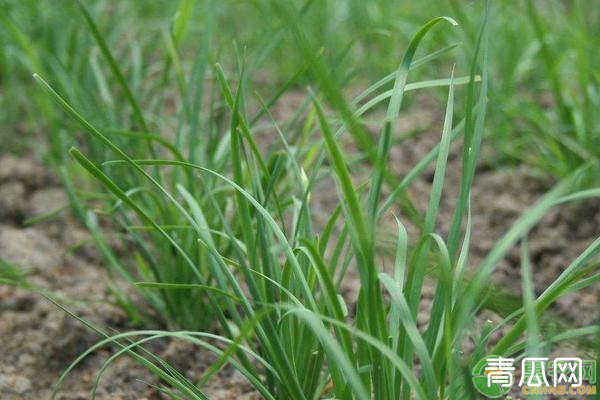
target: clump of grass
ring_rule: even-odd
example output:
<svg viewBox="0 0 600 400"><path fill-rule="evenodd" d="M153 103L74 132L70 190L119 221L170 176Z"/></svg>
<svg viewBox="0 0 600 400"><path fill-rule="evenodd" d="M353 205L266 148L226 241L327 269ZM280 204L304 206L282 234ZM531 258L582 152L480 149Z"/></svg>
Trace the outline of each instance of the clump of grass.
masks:
<svg viewBox="0 0 600 400"><path fill-rule="evenodd" d="M596 37L594 23L589 20L598 17L596 10L583 3L577 3L573 9L567 12L567 18L561 21L568 32L569 41L565 42L554 36L550 21L543 21L533 2L527 2L527 15L534 32L545 74L548 78L549 87L544 89L550 92L553 104L552 111L541 112L532 107L526 118L529 127L542 138L537 138L537 146L541 165L548 168L558 179L566 176L574 169L587 163L598 165L600 155L596 150L600 145L600 119L594 110L600 106L600 81L592 65L598 65L598 59L590 47L592 43L586 39ZM590 185L597 185L597 179L590 177ZM571 75L577 79L570 79ZM547 129L548 125L554 128Z"/></svg>
<svg viewBox="0 0 600 400"><path fill-rule="evenodd" d="M269 117L279 149L265 156L254 138L258 122L289 87L287 83L251 118L247 110L247 82L241 59L235 90L218 64L212 71L230 120L222 132L214 114L201 115L202 82L209 65L208 44L201 43L190 79L180 69L181 93L180 123L173 142L150 133L143 111L89 13L81 9L115 79L130 104L138 130L105 131L96 127L40 77L36 78L56 102L85 129L95 147L111 155L98 164L74 146L68 152L106 190L114 204L109 210L114 222L128 233L138 268L133 271L116 258L106 244L96 220L71 183L71 171L62 170L72 202L94 235L111 269L129 280L172 327L186 330L173 332L144 330L111 335L91 327L106 338L78 358L65 374L92 351L107 344L119 348L100 370L98 378L116 357L127 354L146 366L163 381L159 390L174 398L205 399L202 387L227 363L238 369L265 399L312 399L326 397L345 399L474 398L468 369L486 354L491 334L510 322L508 333L493 346L492 353L508 356L525 349L532 354L539 352L534 333L541 332L539 317L560 295L585 288L598 280L591 259L600 249L600 239L589 246L538 299L533 296L525 241L523 247L524 305L503 323L475 333L473 320L485 300L485 285L497 264L554 205L599 195L598 190L579 190L583 168L564 179L517 221L472 273L467 267L469 261L471 189L485 124L488 83L487 9L476 40L468 76L408 84L410 70L445 53L445 49L415 60L416 51L431 29L441 24L457 25L451 18L432 18L412 38L396 72L367 89L355 103L348 103L310 38L304 33L294 6L275 2L273 11L285 24L308 63L306 69L315 84L299 114L306 118L299 135L294 135ZM409 90L433 86L448 88L444 125L439 144L400 181L386 168L392 138L405 95ZM392 273L381 268L376 247L381 219L391 217L389 207L400 202L408 212L412 209L404 190L435 159L435 174L425 215L414 218L422 229L411 241L399 219ZM194 384L142 345L163 336L189 341L217 354L217 360ZM462 133L464 147L461 184L452 226L446 239L435 232L450 143ZM311 200L317 181L328 175L334 178L339 202L323 228L316 228ZM340 140L347 133L372 168L368 181L356 187ZM436 265L435 295L427 327L423 330L416 325L416 314L421 305L426 266ZM359 117L378 103L390 99L377 142L365 130ZM360 275L360 294L353 305L339 294L351 262ZM455 86L467 83L464 120L455 123ZM544 337L545 343L597 332L592 327ZM466 333L479 334L470 353L463 350ZM393 88L355 106L393 81ZM197 330L208 328L213 318L220 335ZM177 51L172 51L164 65L177 64ZM382 186L391 185L391 195L382 196Z"/></svg>
<svg viewBox="0 0 600 400"><path fill-rule="evenodd" d="M4 259L0 258L0 283L24 288L28 288L31 286L27 279L27 273L21 268L5 261Z"/></svg>
<svg viewBox="0 0 600 400"><path fill-rule="evenodd" d="M526 1L518 8L499 6L498 18L494 22L494 30L503 36L494 50L495 59L492 74L495 78L491 96L500 106L490 112L494 125L494 134L491 138L500 149L511 159L526 163L545 175L549 175L558 180L566 177L584 164L598 164L598 133L600 129L600 120L594 111L599 105L599 81L596 71L600 59L592 48L597 44L598 30L598 9L588 2L576 2L569 6L560 2L547 2L542 5L532 1ZM589 187L598 185L595 172L587 175Z"/></svg>
<svg viewBox="0 0 600 400"><path fill-rule="evenodd" d="M110 168L108 164L96 171L98 176L110 172L114 185L127 187L115 198L96 192L92 183L86 185L89 190L75 187L74 179L80 182L86 179L65 167L60 167L60 173L75 211L91 232L113 277L120 277L131 283L138 281L184 284L204 284L215 277L207 267L209 255L204 249L197 250L197 235L176 203L165 201L168 193L179 192L178 185L182 185L194 196L198 194L193 184L195 177L191 172L178 169L168 171L152 168L150 186L140 180L139 171L123 168ZM225 174L231 169L229 157L240 158L240 154L229 148L230 133L220 134L227 128L215 103L232 108L237 101L221 67L217 65L212 72L220 87L220 94L211 94L212 105L207 115L201 115L200 111L205 95L204 76L208 73L207 64L210 57L210 23L197 49L196 62L188 77L182 71L176 46L191 12L182 2L177 22L169 33L171 46L165 56L164 68L172 67L179 83L179 116L174 139L170 141L149 130L149 124L141 109L141 101L136 97L115 57L89 11L80 3L79 10L106 63L107 72L97 68L98 90L109 104L117 104L118 99L111 94L107 82L113 79L123 95L124 106L131 109L131 127L111 129L101 136L88 119L68 106L67 112L95 134L85 142L90 159L105 159L111 151L123 155L122 149L127 149L129 158L155 157L159 154L180 162L201 162L204 167ZM283 221L284 204L294 201L288 194L294 186L290 178L300 179L303 173L296 171L291 175L281 154L275 151L264 156L260 154L252 133L268 109L263 108L250 120L239 120L239 127L257 164L254 171L246 174L244 186L252 185L251 181L261 182L266 204L275 206L271 211ZM214 309L216 305L209 306L205 294L198 290L182 289L177 291L153 290L138 286L139 293L171 328L196 329L207 326L214 316L204 310ZM230 195L230 190L217 179L209 176L203 178L204 192L213 192L212 196L200 195L201 208L218 206L218 211L208 214L206 224L216 235L213 240L220 253L227 258L233 257L235 246L225 234L222 224L226 221L232 234L244 233L244 244L252 243L249 232L243 230L240 223L249 221L224 220L235 205ZM124 260L107 245L114 228L127 232L132 257L136 266L132 271L130 259ZM128 294L120 291L115 284L114 295L136 324L145 318ZM359 117L392 95L388 90L361 106L352 118ZM299 77L297 73L267 100L265 106L274 104ZM448 85L449 79L409 83L407 90ZM413 62L414 68L443 55L456 46L450 46ZM358 97L357 101L393 80L394 76L389 75ZM338 87L330 84L326 89L328 94L338 99L338 105L345 107ZM131 217L126 206L132 202L144 212L145 217ZM70 140L65 134L54 134L55 140L65 147ZM98 219L109 217L114 221L107 233ZM369 146L362 128L356 128L365 149ZM468 77L456 78L457 85L467 83ZM311 142L311 149L302 150L314 154L317 146ZM213 18L209 11L204 17L207 22ZM322 164L324 156L322 152L317 163ZM313 181L320 170L315 167ZM156 103L165 100L161 93ZM158 231L150 224L150 220L159 227ZM141 80L144 76L134 76L133 80ZM298 72L304 72L308 67L302 66ZM161 185L157 192L152 184ZM298 117L309 103L298 111ZM203 140L197 139L204 131ZM165 69L162 76L169 76ZM390 174L384 175L389 182Z"/></svg>

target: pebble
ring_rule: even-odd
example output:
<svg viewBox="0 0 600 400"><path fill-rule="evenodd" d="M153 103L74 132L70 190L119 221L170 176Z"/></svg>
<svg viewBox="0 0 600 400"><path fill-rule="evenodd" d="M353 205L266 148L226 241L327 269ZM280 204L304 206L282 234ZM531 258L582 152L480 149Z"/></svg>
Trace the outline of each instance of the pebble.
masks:
<svg viewBox="0 0 600 400"><path fill-rule="evenodd" d="M10 374L0 374L0 392L1 396L0 397L5 398L4 396L18 395L22 395L31 390L32 385L30 380L24 377L19 375Z"/></svg>

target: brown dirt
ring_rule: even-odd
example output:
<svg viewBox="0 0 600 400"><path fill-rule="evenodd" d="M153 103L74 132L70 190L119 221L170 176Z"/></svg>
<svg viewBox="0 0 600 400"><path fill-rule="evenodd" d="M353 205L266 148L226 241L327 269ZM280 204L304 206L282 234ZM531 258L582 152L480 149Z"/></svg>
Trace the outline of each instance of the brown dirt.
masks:
<svg viewBox="0 0 600 400"><path fill-rule="evenodd" d="M129 328L122 312L110 303L111 296L105 283L107 279L99 256L91 244L74 247L89 238L84 229L65 212L49 222L28 227L22 225L25 219L53 210L67 202L56 178L35 158L4 156L0 159L0 258L26 270L31 283L71 301L67 306L79 315L100 327L123 331ZM98 340L97 336L40 296L19 288L0 285L0 399L38 399L48 397L53 382L79 353ZM475 267L511 224L550 187L550 182L536 176L525 167L494 169L491 160L495 159L493 149L485 147L473 189L472 204L473 224L471 265ZM538 295L580 252L600 234L600 203L596 200L558 207L550 212L528 236ZM440 139L441 119L430 116L441 115L441 111L429 102L426 112L409 113L400 123L400 129L417 126L428 131L395 147L389 164L399 176L406 172ZM159 397L145 382L156 384L156 378L124 356L116 361L101 381L98 399L150 399ZM69 375L59 399L87 399L97 371L112 351L107 349L93 354ZM572 325L585 325L595 320L598 288L594 287L560 300L552 309ZM183 344L162 342L151 348L169 360L174 360L192 376L198 376L212 359L210 355ZM460 180L460 142L452 146L439 222L440 233L445 234L448 230ZM238 373L226 369L205 390L211 399L256 398L250 387ZM520 295L520 269L518 252L515 248L496 268L492 280L514 295ZM421 209L426 205L432 178L432 168L409 189ZM324 185L321 196L313 202L326 211L334 201L335 192ZM430 302L434 292L428 285L423 296ZM419 315L420 323L427 323L427 306ZM357 281L348 282L347 290L356 291Z"/></svg>
<svg viewBox="0 0 600 400"><path fill-rule="evenodd" d="M131 328L121 310L110 303L115 302L107 288L108 279L101 265L100 257L91 244L80 245L89 239L87 232L65 212L48 222L30 227L22 226L25 219L52 211L68 202L57 182L40 161L30 158L18 158L8 155L0 158L0 259L19 267L25 272L30 283L59 297L71 311L100 328L124 331ZM49 398L53 384L65 368L82 352L99 340L98 336L41 296L30 291L12 286L0 285L0 396L4 400ZM161 397L145 383L157 384L157 379L130 359L123 357L116 361L101 380L97 394L99 399L152 399ZM113 352L109 349L104 349L86 358L66 379L58 398L72 400L89 398L96 375L102 364ZM212 355L182 343L161 341L150 348L165 359L197 378L213 359ZM211 399L256 398L245 379L239 373L227 368L204 389Z"/></svg>

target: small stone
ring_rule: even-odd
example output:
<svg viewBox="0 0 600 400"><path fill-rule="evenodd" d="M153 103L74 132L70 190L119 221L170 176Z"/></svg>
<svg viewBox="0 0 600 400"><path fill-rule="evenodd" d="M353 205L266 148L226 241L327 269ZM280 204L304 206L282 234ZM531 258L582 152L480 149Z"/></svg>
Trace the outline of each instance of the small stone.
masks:
<svg viewBox="0 0 600 400"><path fill-rule="evenodd" d="M24 199L25 197L26 189L23 183L16 181L6 183L0 187L0 218L9 218L17 216L23 212L23 207L25 203Z"/></svg>
<svg viewBox="0 0 600 400"><path fill-rule="evenodd" d="M0 397L4 398L4 395L22 395L31 390L31 381L23 376L15 375L0 374L0 394L3 394Z"/></svg>
<svg viewBox="0 0 600 400"><path fill-rule="evenodd" d="M29 205L26 212L27 217L30 218L45 215L54 211L68 204L67 196L63 190L57 187L51 187L38 190L34 192L29 201Z"/></svg>
<svg viewBox="0 0 600 400"><path fill-rule="evenodd" d="M24 267L29 267L35 270L47 270L55 268L60 264L60 254L56 244L41 232L33 228L25 229L19 229L6 225L0 225L0 257L8 263Z"/></svg>
<svg viewBox="0 0 600 400"><path fill-rule="evenodd" d="M30 368L31 366L35 365L36 361L36 360L32 355L28 353L24 353L19 356L17 360L17 366L22 369Z"/></svg>
<svg viewBox="0 0 600 400"><path fill-rule="evenodd" d="M51 171L40 163L27 157L18 157L9 154L0 158L0 182L15 181L19 181L32 188L41 186L52 180L51 175Z"/></svg>

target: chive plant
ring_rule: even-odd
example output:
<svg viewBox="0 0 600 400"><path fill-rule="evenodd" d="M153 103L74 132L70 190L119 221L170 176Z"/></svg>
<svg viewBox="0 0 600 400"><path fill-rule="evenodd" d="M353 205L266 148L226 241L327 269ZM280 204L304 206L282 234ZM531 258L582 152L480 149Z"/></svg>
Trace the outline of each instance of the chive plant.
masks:
<svg viewBox="0 0 600 400"><path fill-rule="evenodd" d="M149 124L141 109L141 101L136 97L106 40L86 7L80 3L79 10L106 64L108 72L98 67L94 68L97 85L88 88L107 95L100 96L110 104L119 104L119 97L110 94L109 81L113 80L123 95L123 107L131 109L130 120L121 121L126 127L109 128L110 144L97 137L86 141L89 157L93 159L106 159L110 151L127 148L130 157L141 158L146 154L156 157L157 153L181 162L201 161L206 168L225 173L231 168L228 162L231 155L229 133L222 135L219 131L225 129L219 105L233 107L235 99L220 65L209 71L207 67L210 56L211 8L207 8L205 40L199 43L192 72L186 78L175 47L192 15L183 2L168 40L170 45L163 64L164 68L174 67L180 91L180 110L174 139L169 141L157 133L149 131ZM146 221L130 215L123 199L113 199L97 191L79 174L73 175L70 168L60 167L60 173L74 209L89 230L103 256L111 277L120 277L131 283L138 281L182 283L200 283L214 278L206 268L207 252L197 248L197 236L173 203L164 201L165 193L153 191L152 185L139 180L138 172L123 168L111 169L111 178L116 184L128 188L124 191L128 198L136 199L143 210L154 217L164 231L168 231L183 251L179 251ZM240 121L240 127L258 164L252 178L265 183L265 205L270 197L275 202L273 212L283 216L283 204L293 201L286 193L294 186L284 166L286 162L277 151L264 157L259 154L251 132L267 112L267 106L274 104L308 67L302 66L266 103L250 121ZM159 291L138 287L138 291L155 312L173 328L195 329L207 326L212 317L205 294L196 290ZM227 215L235 206L230 189L216 178L203 176L204 184L215 193L210 197L203 195L200 200L207 207L218 205L218 212L207 215L207 225L218 235L213 239L224 257L232 256L235 246L223 232L220 214ZM195 196L194 177L189 171L152 169L151 176L165 190L177 193L177 185L183 184ZM141 311L129 294L118 289L119 285L111 285L113 294L135 324L154 316ZM131 259L123 260L108 244L115 229L125 232L135 267L132 272ZM218 83L221 92L212 96L208 115L200 116L204 95L204 76L209 72ZM363 105L356 112L357 118L390 97L391 91L386 91ZM448 85L448 79L409 83L407 90ZM415 61L413 67L421 66L452 50L456 46L449 46ZM393 80L393 74L384 78L357 98L356 103ZM69 140L66 135L55 134L54 139L66 147ZM228 223L232 233L245 232L231 219ZM101 227L106 215L113 221L108 231ZM149 103L160 105L166 100L160 92L155 100ZM113 117L101 122L111 125L120 120L116 113ZM340 98L339 89L330 85L329 92ZM468 76L455 79L455 84L466 84ZM82 181L87 190L76 187L74 180ZM145 80L145 75L133 75L132 80ZM206 140L199 141L200 130L206 132ZM306 153L314 152L318 146L312 143ZM98 119L86 119L86 127ZM69 96L76 103L80 96ZM202 267L190 269L191 264ZM299 110L297 119L306 106ZM109 200L98 206L98 201ZM80 92L71 88L68 92Z"/></svg>
<svg viewBox="0 0 600 400"><path fill-rule="evenodd" d="M494 78L491 83L490 98L499 105L490 111L490 119L493 123L493 134L489 137L510 162L516 160L531 166L541 173L557 180L567 177L576 169L585 164L598 162L598 132L600 128L598 116L594 111L599 105L599 81L596 73L600 60L593 48L597 43L599 10L594 4L587 2L575 2L570 6L553 0L542 5L529 0L518 5L498 4L490 29L500 38L492 50L494 61L491 65L490 73ZM458 18L469 12L458 2L450 2ZM596 173L587 174L589 187L597 185Z"/></svg>
<svg viewBox="0 0 600 400"><path fill-rule="evenodd" d="M598 157L600 120L593 110L600 106L600 82L594 73L598 60L596 53L590 50L594 40L585 39L597 37L598 29L593 20L598 18L597 8L589 8L589 4L579 3L567 12L568 21L561 21L569 33L563 37L571 38L566 42L552 35L551 23L532 1L526 3L527 17L533 29L544 73L548 77L547 88L554 106L552 113L531 107L525 115L528 127L534 132L540 160L538 163L551 171L557 177L564 177L573 170L586 163L598 164ZM593 175L588 177L591 185L597 185L597 177ZM550 124L554 129L544 129ZM557 4L555 9L560 9L561 5Z"/></svg>
<svg viewBox="0 0 600 400"><path fill-rule="evenodd" d="M81 321L105 338L78 357L62 376L56 386L88 353L110 344L118 349L99 370L93 394L104 371L120 355L133 357L161 379L160 391L173 398L205 399L202 386L227 364L239 370L265 399L391 399L474 398L469 369L488 352L507 356L524 351L536 354L535 332L541 332L539 317L559 296L588 287L599 279L592 258L600 249L600 240L595 241L536 299L533 294L526 244L523 240L524 306L500 324L475 333L473 321L485 300L485 285L500 259L515 246L552 206L600 195L597 189L578 190L589 167L583 167L566 177L518 220L474 270L467 268L469 261L471 188L484 131L488 84L487 9L477 37L468 75L408 83L410 71L454 49L454 45L415 59L418 47L432 29L451 29L457 22L447 17L434 18L420 28L409 43L397 70L365 90L352 102L347 102L341 87L301 27L299 11L287 3L273 2L273 14L278 16L309 63L303 67L314 82L297 117L306 119L300 136L273 118L270 109L292 83L285 84L253 115L247 111L249 81L241 58L235 81L218 65L210 68L210 43L202 41L190 77L181 68L177 72L181 90L180 125L172 142L151 132L144 111L89 12L80 8L109 68L111 78L116 82L131 108L136 130L104 130L93 123L40 76L35 77L54 101L88 133L89 141L112 156L97 162L78 147L70 147L69 154L106 192L112 222L126 232L137 268L128 267L110 251L94 213L74 187L73 171L61 169L73 205L91 231L110 268L134 285L171 327L184 330L140 330L112 335ZM396 178L386 164L406 92L426 87L442 87L448 92L441 141L404 177ZM389 208L399 203L410 209L405 189L434 161L435 173L426 212L418 218L421 234L411 239L399 218L392 272L382 268L376 244L382 233L378 228L383 218L393 218ZM195 383L144 347L144 343L166 337L188 341L217 354L217 359ZM461 135L463 143L462 178L452 226L446 239L437 233L437 218L450 144ZM311 199L318 179L333 176L339 201L324 227L316 226ZM219 99L228 110L228 125L216 124L217 114L201 114L204 76L209 70L220 92ZM435 296L426 328L421 330L415 322L426 280L425 271L430 264L436 265ZM342 142L347 135L355 142L371 172L368 181L356 187ZM388 103L376 142L365 130L360 118L382 102ZM265 118L271 123L275 150L265 154L255 139L258 122ZM353 266L359 271L360 291L356 301L341 296L341 286ZM545 343L596 333L595 326L543 337ZM466 84L464 116L455 107L455 87ZM489 344L491 334L508 325L508 333L497 343ZM180 65L175 45L163 65ZM472 351L463 351L466 334L477 334ZM383 197L382 186L390 185L390 195ZM126 303L132 315L137 313L134 303Z"/></svg>

